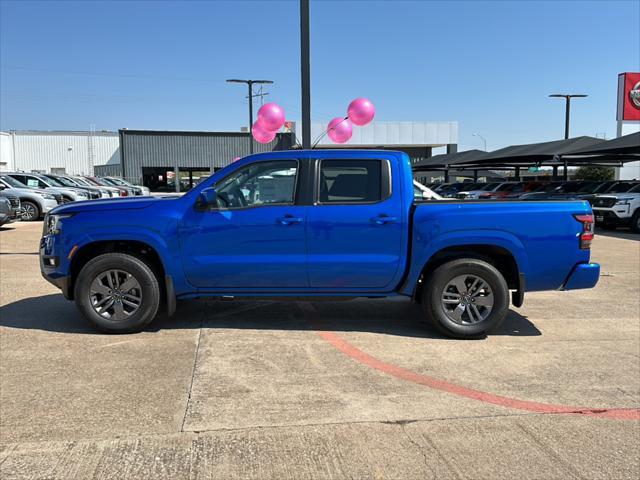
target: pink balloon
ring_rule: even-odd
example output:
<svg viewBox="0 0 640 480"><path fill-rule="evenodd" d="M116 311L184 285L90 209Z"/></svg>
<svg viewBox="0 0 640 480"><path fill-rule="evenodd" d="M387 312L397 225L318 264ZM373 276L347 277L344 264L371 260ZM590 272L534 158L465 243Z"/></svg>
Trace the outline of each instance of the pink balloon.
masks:
<svg viewBox="0 0 640 480"><path fill-rule="evenodd" d="M329 122L327 129L327 133L331 140L335 143L345 143L352 137L353 129L350 121L348 119L337 117Z"/></svg>
<svg viewBox="0 0 640 480"><path fill-rule="evenodd" d="M348 107L348 116L353 124L361 126L365 125L372 121L375 115L375 108L372 102L365 98L357 98L350 103Z"/></svg>
<svg viewBox="0 0 640 480"><path fill-rule="evenodd" d="M263 130L257 121L253 125L252 129L252 133L253 137L257 142L265 144L270 142L276 137L276 132L274 131L271 132Z"/></svg>
<svg viewBox="0 0 640 480"><path fill-rule="evenodd" d="M265 103L259 110L257 123L261 126L262 130L269 132L274 132L280 129L285 124L285 112L280 106L275 103Z"/></svg>

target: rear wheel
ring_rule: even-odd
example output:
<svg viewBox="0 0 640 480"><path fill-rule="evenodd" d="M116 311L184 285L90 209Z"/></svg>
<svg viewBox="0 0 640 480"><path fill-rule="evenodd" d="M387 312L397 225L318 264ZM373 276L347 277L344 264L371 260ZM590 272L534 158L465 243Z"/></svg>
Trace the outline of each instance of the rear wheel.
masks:
<svg viewBox="0 0 640 480"><path fill-rule="evenodd" d="M503 321L508 311L508 287L502 274L493 266L487 262L476 259L460 259L445 263L434 270L425 283L422 306L425 317L439 332L449 337L465 339L479 338L485 336L488 331L497 326Z"/></svg>
<svg viewBox="0 0 640 480"><path fill-rule="evenodd" d="M139 331L151 322L156 315L160 302L160 290L157 278L149 266L137 257L120 253L107 253L94 258L83 267L75 282L75 299L77 306L87 319L93 323L101 330L108 333L129 333Z"/></svg>
<svg viewBox="0 0 640 480"><path fill-rule="evenodd" d="M27 221L37 221L40 217L41 214L39 206L34 202L26 200L21 202L21 204L23 213L22 220Z"/></svg>

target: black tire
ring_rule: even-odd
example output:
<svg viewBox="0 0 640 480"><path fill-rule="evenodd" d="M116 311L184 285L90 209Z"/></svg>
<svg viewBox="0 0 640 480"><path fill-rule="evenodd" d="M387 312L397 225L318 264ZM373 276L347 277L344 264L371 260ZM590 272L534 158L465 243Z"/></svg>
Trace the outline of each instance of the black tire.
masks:
<svg viewBox="0 0 640 480"><path fill-rule="evenodd" d="M491 264L482 260L469 258L450 261L438 267L426 278L422 299L423 312L426 318L433 327L445 336L461 339L469 339L482 338L492 329L498 326L505 319L509 306L509 292L507 284L501 273ZM471 302L476 302L472 295L466 295L462 303L469 302L469 307L462 305L462 315L468 317L471 312L486 314L486 318L475 322L467 321L463 318L456 322L452 317L453 312L445 310L450 308L455 309L455 300L443 301L443 293L451 291L451 282L455 279L469 275L469 279L478 278L484 281L488 287L479 291L477 295L484 296L487 302L492 294L492 305L490 309ZM469 312L464 313L468 307ZM472 305L475 309L471 310Z"/></svg>
<svg viewBox="0 0 640 480"><path fill-rule="evenodd" d="M124 253L107 253L94 258L83 267L75 281L74 293L75 303L84 316L100 330L107 333L128 333L137 332L143 329L154 319L159 309L161 298L160 287L157 277L149 266L139 258ZM114 270L130 275L137 281L139 287L135 291L139 295L141 300L138 309L133 311L123 320L115 320L107 318L96 311L92 304L92 298L97 298L92 289L95 281L108 272ZM122 304L123 300L113 302ZM103 315L109 315L108 310Z"/></svg>
<svg viewBox="0 0 640 480"><path fill-rule="evenodd" d="M21 204L23 211L23 215L22 220L27 221L35 221L39 220L41 216L41 212L40 208L38 204L32 201L28 200L22 200Z"/></svg>
<svg viewBox="0 0 640 480"><path fill-rule="evenodd" d="M640 208L637 208L632 216L630 226L632 231L636 233L640 233Z"/></svg>

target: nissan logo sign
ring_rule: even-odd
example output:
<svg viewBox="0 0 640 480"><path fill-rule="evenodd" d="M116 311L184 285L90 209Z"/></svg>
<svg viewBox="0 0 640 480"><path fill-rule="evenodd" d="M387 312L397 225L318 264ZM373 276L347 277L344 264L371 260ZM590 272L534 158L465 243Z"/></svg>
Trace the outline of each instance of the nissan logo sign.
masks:
<svg viewBox="0 0 640 480"><path fill-rule="evenodd" d="M630 90L629 95L631 101L636 108L640 109L640 82L637 82L634 87Z"/></svg>

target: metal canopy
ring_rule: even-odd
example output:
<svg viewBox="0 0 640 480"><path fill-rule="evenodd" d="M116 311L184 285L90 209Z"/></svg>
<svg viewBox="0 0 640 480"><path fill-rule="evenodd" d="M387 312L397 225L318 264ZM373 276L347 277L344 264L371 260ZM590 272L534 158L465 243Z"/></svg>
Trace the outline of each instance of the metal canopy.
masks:
<svg viewBox="0 0 640 480"><path fill-rule="evenodd" d="M602 142L598 144L581 148L577 148L566 153L570 155L589 155L612 154L640 154L640 132L637 132L614 139Z"/></svg>
<svg viewBox="0 0 640 480"><path fill-rule="evenodd" d="M473 149L475 150L470 150L461 152L446 154L442 154L417 162L412 165L413 171L424 171L447 167L453 163L467 163L475 161L487 154L487 152Z"/></svg>

